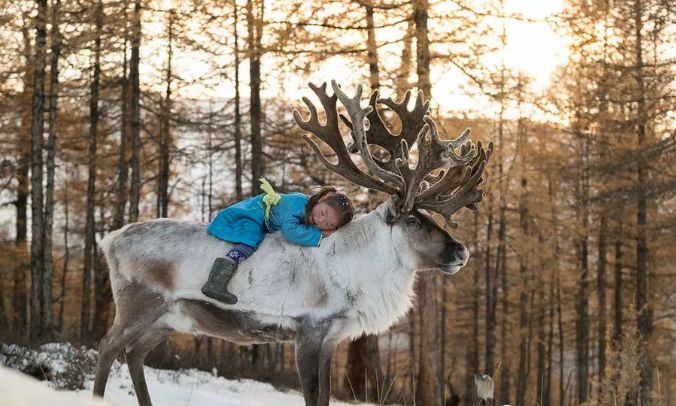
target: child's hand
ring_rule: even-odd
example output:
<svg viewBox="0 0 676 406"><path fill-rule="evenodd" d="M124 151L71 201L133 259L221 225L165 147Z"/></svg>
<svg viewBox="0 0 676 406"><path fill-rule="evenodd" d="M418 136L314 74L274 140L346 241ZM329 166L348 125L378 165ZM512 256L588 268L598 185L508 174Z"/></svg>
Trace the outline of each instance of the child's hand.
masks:
<svg viewBox="0 0 676 406"><path fill-rule="evenodd" d="M322 237L327 237L332 234L332 233L336 231L337 230L324 230L326 231L321 231Z"/></svg>

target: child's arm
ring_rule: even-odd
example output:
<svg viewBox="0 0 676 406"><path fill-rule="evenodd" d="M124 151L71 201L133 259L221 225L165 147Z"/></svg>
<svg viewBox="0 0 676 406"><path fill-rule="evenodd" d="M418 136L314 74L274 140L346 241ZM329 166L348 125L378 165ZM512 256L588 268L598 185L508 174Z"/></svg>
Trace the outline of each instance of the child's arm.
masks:
<svg viewBox="0 0 676 406"><path fill-rule="evenodd" d="M300 245L318 247L322 236L320 229L315 226L304 224L302 219L297 216L289 216L283 223L281 228L282 234L289 242Z"/></svg>

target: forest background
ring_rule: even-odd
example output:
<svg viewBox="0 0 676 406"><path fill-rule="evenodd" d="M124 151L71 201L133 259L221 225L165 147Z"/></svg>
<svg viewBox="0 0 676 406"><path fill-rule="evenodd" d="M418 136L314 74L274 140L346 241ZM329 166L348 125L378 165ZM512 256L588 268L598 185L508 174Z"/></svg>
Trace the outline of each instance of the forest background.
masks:
<svg viewBox="0 0 676 406"><path fill-rule="evenodd" d="M453 138L470 126L474 139L493 140L496 150L486 170L481 210L459 213L460 228L450 232L469 246L473 259L454 277L424 275L435 294L418 296L414 309L387 333L341 344L333 365L333 388L338 397L421 405L470 404L474 400L473 373L493 375L497 404L530 405L673 404L676 387L676 271L676 198L674 86L676 14L671 0L569 1L540 16L527 13L535 3L494 0L338 0L334 1L194 0L0 0L0 341L32 345L54 340L96 346L115 314L106 267L97 243L106 233L134 221L164 216L209 221L217 209L258 192L256 179L264 175L281 191L312 191L310 185L340 184L354 197L361 213L374 208L385 196L358 189L321 167L290 117L293 108L305 109L300 99L311 94L305 83L335 79L351 90L361 83L399 101L410 88L432 97L432 115L442 128L442 137ZM239 347L211 338L176 336L149 355L149 364L165 367L197 367L229 377L249 377L297 388L292 344ZM518 27L542 25L559 40L523 35L516 40L534 45L519 54L513 47ZM566 52L548 72L544 56L559 48Z"/></svg>

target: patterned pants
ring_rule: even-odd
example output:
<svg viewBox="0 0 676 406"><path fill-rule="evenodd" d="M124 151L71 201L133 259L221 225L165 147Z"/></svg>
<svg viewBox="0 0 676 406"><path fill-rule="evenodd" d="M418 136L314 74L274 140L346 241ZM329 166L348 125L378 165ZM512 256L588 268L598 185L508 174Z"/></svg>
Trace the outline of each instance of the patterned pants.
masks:
<svg viewBox="0 0 676 406"><path fill-rule="evenodd" d="M255 252L256 248L248 245L242 244L236 244L226 255L226 257L232 260L236 264L240 263L249 257Z"/></svg>

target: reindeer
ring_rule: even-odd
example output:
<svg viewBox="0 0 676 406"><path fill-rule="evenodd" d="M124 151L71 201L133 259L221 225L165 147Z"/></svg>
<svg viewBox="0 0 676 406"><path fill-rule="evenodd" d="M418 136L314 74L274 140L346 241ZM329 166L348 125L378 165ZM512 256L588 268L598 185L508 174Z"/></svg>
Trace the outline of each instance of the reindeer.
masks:
<svg viewBox="0 0 676 406"><path fill-rule="evenodd" d="M473 209L483 193L476 188L493 147L467 142L469 130L453 141L439 140L434 120L426 116L429 105L419 93L413 111L407 108L411 95L409 91L401 103L372 94L368 106L360 107L361 89L351 98L332 80L333 95L327 95L326 83L319 87L309 84L325 110L326 123L321 125L316 107L306 98L302 98L311 113L306 121L297 110L293 112L297 124L328 145L339 160L331 163L312 138L304 136L322 163L330 170L359 185L391 195L373 211L340 229L315 248L291 245L277 234L268 235L255 254L242 264L228 286L239 299L235 305L226 305L206 297L200 291L214 259L229 249L229 245L207 234L206 224L168 219L158 219L130 224L107 235L100 243L107 259L116 311L114 323L100 343L94 390L94 395L103 396L111 365L119 353L124 351L139 405L152 405L143 371L145 355L174 331L219 337L237 344L294 341L297 366L306 406L327 406L330 398L330 365L335 348L340 341L386 330L409 310L412 304L413 284L417 271L437 269L446 274L453 274L466 264L469 254L465 246L456 241L423 210L439 213L452 225L451 215L465 205ZM384 104L400 117L402 132L396 137L387 130L376 108L377 103ZM390 159L381 161L370 154L369 145L378 145L389 153ZM351 130L352 143L345 143L339 129L339 117ZM415 169L410 169L409 146L417 145L419 158ZM360 169L350 156L359 154L368 171ZM348 117L338 114L338 98L346 109Z"/></svg>

